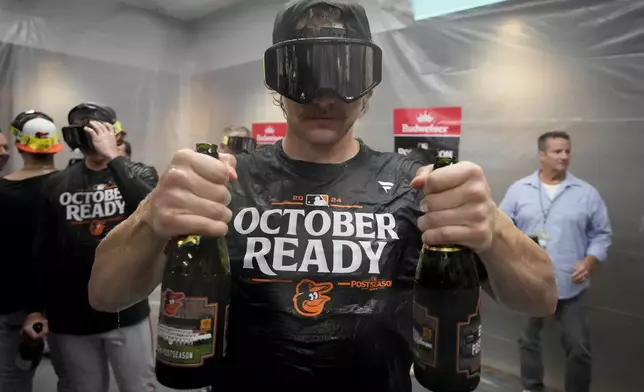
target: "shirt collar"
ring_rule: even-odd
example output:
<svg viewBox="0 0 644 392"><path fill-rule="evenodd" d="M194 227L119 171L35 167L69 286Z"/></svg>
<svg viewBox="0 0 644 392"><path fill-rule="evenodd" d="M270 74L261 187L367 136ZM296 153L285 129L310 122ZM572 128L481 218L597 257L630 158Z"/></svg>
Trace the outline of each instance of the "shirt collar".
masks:
<svg viewBox="0 0 644 392"><path fill-rule="evenodd" d="M539 187L541 181L539 175L539 170L536 170L534 173L524 179L523 183L531 186L537 188ZM573 186L578 186L582 185L579 179L571 173L567 171L565 179L561 183L564 187Z"/></svg>

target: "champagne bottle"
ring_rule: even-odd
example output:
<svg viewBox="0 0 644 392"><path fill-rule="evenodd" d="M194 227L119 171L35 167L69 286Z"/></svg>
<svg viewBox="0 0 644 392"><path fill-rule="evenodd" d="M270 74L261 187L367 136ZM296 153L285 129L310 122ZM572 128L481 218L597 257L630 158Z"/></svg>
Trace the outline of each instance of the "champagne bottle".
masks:
<svg viewBox="0 0 644 392"><path fill-rule="evenodd" d="M228 318L230 301L231 277L228 251L225 238L214 238L198 235L188 235L169 242L166 251L168 259L163 277L156 354L156 375L159 382L168 388L188 390L207 387L222 374L223 361L226 355ZM217 145L199 142L195 151L218 158Z"/></svg>
<svg viewBox="0 0 644 392"><path fill-rule="evenodd" d="M435 392L467 392L475 390L480 381L481 359L480 285L475 255L470 249L454 244L444 245L423 245L415 276L413 310L414 372L417 381L428 390ZM457 162L452 151L440 151L434 168L438 170Z"/></svg>
<svg viewBox="0 0 644 392"><path fill-rule="evenodd" d="M18 348L18 354L15 360L16 366L20 369L26 371L33 370L37 368L43 357L44 351L44 342L42 339L38 340L33 340L23 333L21 341ZM33 324L33 330L37 333L42 332L44 325L39 322Z"/></svg>

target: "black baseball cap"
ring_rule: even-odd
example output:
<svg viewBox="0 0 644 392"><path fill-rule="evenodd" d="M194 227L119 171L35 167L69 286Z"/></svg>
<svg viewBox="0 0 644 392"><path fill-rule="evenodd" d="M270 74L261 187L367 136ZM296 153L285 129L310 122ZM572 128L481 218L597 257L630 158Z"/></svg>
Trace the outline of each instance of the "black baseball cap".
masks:
<svg viewBox="0 0 644 392"><path fill-rule="evenodd" d="M68 121L70 125L76 122L87 120L93 120L107 122L111 124L115 124L117 120L115 111L111 107L96 103L87 101L80 104L71 109L68 115Z"/></svg>
<svg viewBox="0 0 644 392"><path fill-rule="evenodd" d="M362 6L351 1L345 0L336 0L332 1L320 0L295 0L286 4L285 8L277 14L275 21L273 33L273 44L295 39L303 38L297 28L297 24L302 18L307 10L314 6L323 5L334 7L340 10L341 15L344 25L344 31L343 38L371 41L372 39L369 23L365 10ZM325 36L338 36L334 29L327 29L334 32Z"/></svg>

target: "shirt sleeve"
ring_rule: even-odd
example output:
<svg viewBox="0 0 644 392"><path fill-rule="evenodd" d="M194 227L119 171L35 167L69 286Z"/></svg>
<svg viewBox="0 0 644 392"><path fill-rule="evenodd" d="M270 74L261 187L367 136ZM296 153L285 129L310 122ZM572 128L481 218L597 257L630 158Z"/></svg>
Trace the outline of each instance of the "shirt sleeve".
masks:
<svg viewBox="0 0 644 392"><path fill-rule="evenodd" d="M603 200L597 191L594 191L589 201L589 206L590 216L589 223L587 228L588 246L586 254L595 257L601 262L606 261L608 249L612 242L612 229L606 206Z"/></svg>
<svg viewBox="0 0 644 392"><path fill-rule="evenodd" d="M154 167L137 163L130 165L125 157L117 157L108 163L108 168L112 173L121 194L125 202L127 214L131 214L135 211L139 204L156 186L158 182L158 175Z"/></svg>
<svg viewBox="0 0 644 392"><path fill-rule="evenodd" d="M422 192L410 188L408 192L407 199L409 204L405 206L402 216L407 230L399 233L400 238L405 241L405 247L406 251L401 254L399 263L402 270L399 283L406 286L411 289L422 246L422 234L418 227L418 219L422 214L420 207L420 202L422 199ZM421 162L404 159L402 168L403 176L408 183L415 177L416 171L424 165ZM406 183L405 186L410 186Z"/></svg>
<svg viewBox="0 0 644 392"><path fill-rule="evenodd" d="M507 215L510 217L515 224L517 223L516 218L517 212L516 207L517 199L516 195L517 191L515 185L511 185L506 192L504 197L499 205L499 209L503 211Z"/></svg>

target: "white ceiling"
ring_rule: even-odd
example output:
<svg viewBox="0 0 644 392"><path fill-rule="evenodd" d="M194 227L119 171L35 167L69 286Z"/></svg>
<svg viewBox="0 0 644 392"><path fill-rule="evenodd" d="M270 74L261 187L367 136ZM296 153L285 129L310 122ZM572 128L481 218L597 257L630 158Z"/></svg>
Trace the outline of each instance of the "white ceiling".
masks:
<svg viewBox="0 0 644 392"><path fill-rule="evenodd" d="M116 0L134 7L153 11L175 18L185 21L195 20L216 11L234 4L239 3L246 0Z"/></svg>

